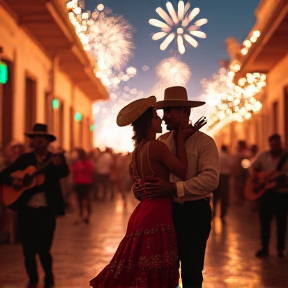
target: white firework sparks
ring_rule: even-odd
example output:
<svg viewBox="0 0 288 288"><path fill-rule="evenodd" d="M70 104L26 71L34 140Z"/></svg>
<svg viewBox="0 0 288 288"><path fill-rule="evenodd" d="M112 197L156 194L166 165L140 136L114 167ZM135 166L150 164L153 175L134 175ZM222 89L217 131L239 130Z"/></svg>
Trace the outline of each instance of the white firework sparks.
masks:
<svg viewBox="0 0 288 288"><path fill-rule="evenodd" d="M174 57L170 57L161 61L156 67L156 73L158 80L157 84L152 88L152 94L156 96L158 100L163 99L163 93L166 88L170 86L183 86L185 87L191 75L190 67L185 63Z"/></svg>
<svg viewBox="0 0 288 288"><path fill-rule="evenodd" d="M83 45L85 50L95 62L95 75L108 87L116 87L122 81L127 81L136 75L137 70L133 67L132 73L124 74L122 70L132 56L133 56L132 51L134 47L132 40L133 27L121 16L117 16L112 13L112 10L106 7L102 4L98 5L94 12L84 11L84 0L71 0L66 4L69 12L68 15Z"/></svg>
<svg viewBox="0 0 288 288"><path fill-rule="evenodd" d="M179 53L184 54L186 50L184 43L185 41L195 48L198 46L198 41L193 38L192 36L200 38L206 38L206 34L198 29L209 21L205 18L202 18L196 21L191 25L192 20L201 12L199 8L190 9L190 4L188 1L185 5L183 0L178 1L178 12L177 14L171 2L167 2L166 6L168 13L159 7L155 10L158 14L165 22L155 19L150 19L149 22L153 26L161 28L161 32L155 33L152 37L153 40L158 40L166 37L160 46L160 50L166 50L170 43L176 38Z"/></svg>
<svg viewBox="0 0 288 288"><path fill-rule="evenodd" d="M191 75L191 72L189 66L185 63L174 57L170 57L161 61L157 66L156 69L156 74L158 78L160 81L171 84L172 85L176 85L185 86Z"/></svg>
<svg viewBox="0 0 288 288"><path fill-rule="evenodd" d="M228 123L235 121L241 122L251 118L253 113L257 113L262 109L262 104L254 97L259 93L266 84L266 77L264 74L256 73L247 73L245 78L240 79L237 86L233 81L234 73L225 68L222 68L209 79L203 79L201 82L203 89L203 93L200 98L207 102L206 108L208 108L207 114L208 114L209 133L213 135L216 133Z"/></svg>
<svg viewBox="0 0 288 288"><path fill-rule="evenodd" d="M90 53L97 61L100 71L100 75L97 75L103 82L106 86L117 85L122 81L125 81L125 75L118 76L117 74L122 70L132 56L132 50L134 46L132 42L132 35L133 27L121 16L114 16L113 14L100 12L95 10L90 17L94 20L92 25L89 26L87 35L88 41L86 46ZM134 75L129 74L128 77L132 77L137 74L135 71Z"/></svg>

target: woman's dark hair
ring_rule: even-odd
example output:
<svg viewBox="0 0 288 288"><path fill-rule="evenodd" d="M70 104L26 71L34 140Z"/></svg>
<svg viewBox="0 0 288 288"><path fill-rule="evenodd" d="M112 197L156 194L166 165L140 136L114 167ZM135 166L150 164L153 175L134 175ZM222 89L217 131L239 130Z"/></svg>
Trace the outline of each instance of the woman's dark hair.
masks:
<svg viewBox="0 0 288 288"><path fill-rule="evenodd" d="M149 126L151 123L153 116L153 107L149 107L139 118L132 123L134 134L135 135L131 138L134 140L135 147L136 146L146 137L147 130Z"/></svg>

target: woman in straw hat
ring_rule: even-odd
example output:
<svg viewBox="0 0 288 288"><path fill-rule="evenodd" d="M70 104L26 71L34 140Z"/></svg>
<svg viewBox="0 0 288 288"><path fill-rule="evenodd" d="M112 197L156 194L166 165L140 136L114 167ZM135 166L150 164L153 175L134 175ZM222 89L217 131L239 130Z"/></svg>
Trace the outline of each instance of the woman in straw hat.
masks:
<svg viewBox="0 0 288 288"><path fill-rule="evenodd" d="M171 197L166 197L150 199L146 198L136 207L129 220L126 234L119 246L112 260L95 278L90 281L90 285L95 288L106 287L110 287L173 288L178 287L179 280L177 246L176 243L176 236L172 220L172 194ZM145 192L144 182L146 177L153 175L160 177L168 181L170 172L184 179L187 169L187 156L185 150L185 140L194 133L197 128L190 128L175 134L175 139L178 149L177 150L178 159L170 152L165 144L156 140L156 133L162 133L161 125L162 121L152 106L156 101L156 97L152 96L151 97L134 101L123 108L119 113L117 117L117 125L122 126L132 124L134 131L135 150L132 154L132 161L130 165L130 170L136 185Z"/></svg>

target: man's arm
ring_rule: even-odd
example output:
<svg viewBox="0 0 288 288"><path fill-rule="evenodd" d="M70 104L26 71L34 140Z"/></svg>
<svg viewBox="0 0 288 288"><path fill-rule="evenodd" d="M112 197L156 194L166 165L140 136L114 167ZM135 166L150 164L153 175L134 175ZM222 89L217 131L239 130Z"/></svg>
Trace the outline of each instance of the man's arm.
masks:
<svg viewBox="0 0 288 288"><path fill-rule="evenodd" d="M61 155L53 156L51 157L54 157L53 161L54 165L52 167L54 168L52 168L54 172L58 177L60 179L65 177L69 175L70 171L69 172L69 168L66 162L66 160L63 154L59 154Z"/></svg>
<svg viewBox="0 0 288 288"><path fill-rule="evenodd" d="M261 166L263 165L261 165L263 158L264 157L266 152L263 152L257 156L253 161L248 169L248 171L249 173L252 178L255 176L255 172L257 171L261 171Z"/></svg>
<svg viewBox="0 0 288 288"><path fill-rule="evenodd" d="M22 170L26 167L23 167L23 160L25 157L25 155L21 155L18 159L6 168L0 172L0 184L12 185L13 183L13 177L11 177L11 174L16 171L18 170Z"/></svg>
<svg viewBox="0 0 288 288"><path fill-rule="evenodd" d="M176 183L177 195L178 197L182 197L185 195L205 195L209 192L211 192L217 188L219 180L219 156L217 147L215 141L210 137L206 137L203 141L201 145L201 150L197 159L198 163L198 175L185 181L180 181Z"/></svg>

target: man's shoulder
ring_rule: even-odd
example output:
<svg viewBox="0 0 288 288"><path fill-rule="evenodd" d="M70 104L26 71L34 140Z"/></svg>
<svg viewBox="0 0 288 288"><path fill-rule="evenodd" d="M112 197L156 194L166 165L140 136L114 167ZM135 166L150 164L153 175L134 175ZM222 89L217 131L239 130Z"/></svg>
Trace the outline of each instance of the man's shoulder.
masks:
<svg viewBox="0 0 288 288"><path fill-rule="evenodd" d="M171 132L167 132L167 133L160 135L157 140L162 141L168 140L167 139L169 136Z"/></svg>
<svg viewBox="0 0 288 288"><path fill-rule="evenodd" d="M25 152L27 153L23 153L23 154L19 156L17 160L22 161L26 161L24 160L30 159L34 157L34 152Z"/></svg>
<svg viewBox="0 0 288 288"><path fill-rule="evenodd" d="M190 138L193 142L196 141L200 143L201 142L206 142L215 143L215 142L214 138L207 134L201 131L198 131L191 137Z"/></svg>

